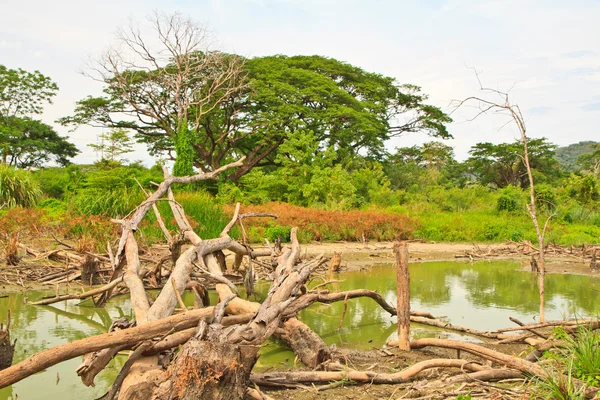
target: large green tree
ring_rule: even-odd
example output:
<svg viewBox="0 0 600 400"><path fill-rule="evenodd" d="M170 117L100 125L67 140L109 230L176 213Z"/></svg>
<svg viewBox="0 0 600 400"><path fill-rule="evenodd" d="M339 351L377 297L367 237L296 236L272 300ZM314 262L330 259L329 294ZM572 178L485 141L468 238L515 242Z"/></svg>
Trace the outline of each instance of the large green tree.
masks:
<svg viewBox="0 0 600 400"><path fill-rule="evenodd" d="M471 148L469 158L467 162L470 171L481 184L502 188L510 185L525 188L529 187L529 181L526 167L523 161L523 144L520 140L515 142L495 144L487 142L477 144ZM559 165L554 156L556 145L549 143L545 137L537 139L528 139L529 162L533 171L540 182L552 180L558 176L560 172Z"/></svg>
<svg viewBox="0 0 600 400"><path fill-rule="evenodd" d="M114 55L103 76L105 87L103 97L89 97L78 102L74 116L63 119L63 123L86 124L107 127L122 127L134 131L138 140L147 144L152 154L166 154L178 163L185 159L188 170L192 165L203 171L213 170L242 156L246 157L243 166L232 172L231 179L236 180L257 166L277 165L281 145L297 133L312 133L317 143L317 151L333 147L339 160L359 154L375 158L384 154L384 142L391 137L410 132L422 131L434 136L449 137L445 125L451 119L438 108L426 104L427 97L415 85L400 85L396 80L334 59L318 56L274 56L246 59L239 56L202 51L196 46L189 49L176 48L163 63L153 62L140 69L137 64L120 62ZM141 39L136 35L124 37L126 43L135 43ZM182 68L190 63L202 65L202 68ZM171 41L163 38L164 47L171 50ZM174 85L173 80L176 75L180 77Z"/></svg>
<svg viewBox="0 0 600 400"><path fill-rule="evenodd" d="M58 90L57 85L49 78L37 71L33 72L28 72L21 69L13 70L0 64L0 138L2 158L3 163L23 168L39 166L51 160L63 165L68 163L68 158L75 156L78 152L77 148L67 141L68 137L62 137L50 126L29 116L43 113L44 104L50 103Z"/></svg>
<svg viewBox="0 0 600 400"><path fill-rule="evenodd" d="M427 142L420 146L405 147L397 148L395 152L387 157L384 164L385 171L389 178L391 183L391 187L395 189L407 189L415 185L423 186L429 184L436 184L443 178L446 180L452 180L456 185L463 178L464 172L459 168L459 163L455 160L453 148L439 141Z"/></svg>

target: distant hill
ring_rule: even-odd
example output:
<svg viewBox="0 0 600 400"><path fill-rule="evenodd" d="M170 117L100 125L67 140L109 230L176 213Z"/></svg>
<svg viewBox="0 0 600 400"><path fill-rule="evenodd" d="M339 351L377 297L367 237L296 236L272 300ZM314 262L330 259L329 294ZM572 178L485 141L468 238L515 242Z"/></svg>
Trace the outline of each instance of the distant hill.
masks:
<svg viewBox="0 0 600 400"><path fill-rule="evenodd" d="M585 154L592 153L594 150L594 146L600 142L588 141L583 141L578 143L572 144L564 147L560 147L556 149L556 158L562 167L570 171L575 170L575 164L577 160L580 155Z"/></svg>

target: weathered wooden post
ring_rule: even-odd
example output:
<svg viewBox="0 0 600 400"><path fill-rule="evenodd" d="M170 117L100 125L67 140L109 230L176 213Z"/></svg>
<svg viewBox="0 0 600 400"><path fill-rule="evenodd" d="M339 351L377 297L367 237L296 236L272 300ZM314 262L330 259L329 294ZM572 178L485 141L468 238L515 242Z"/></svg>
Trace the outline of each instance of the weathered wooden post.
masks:
<svg viewBox="0 0 600 400"><path fill-rule="evenodd" d="M408 269L408 245L404 242L395 243L393 250L395 255L396 263L397 291L397 306L398 340L400 350L410 351L410 279Z"/></svg>

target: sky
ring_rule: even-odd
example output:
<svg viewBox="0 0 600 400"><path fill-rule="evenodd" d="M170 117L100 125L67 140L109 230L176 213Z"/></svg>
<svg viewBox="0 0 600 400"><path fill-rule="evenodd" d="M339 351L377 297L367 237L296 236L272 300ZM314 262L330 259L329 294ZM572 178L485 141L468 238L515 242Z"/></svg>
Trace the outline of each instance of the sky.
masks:
<svg viewBox="0 0 600 400"><path fill-rule="evenodd" d="M78 163L91 163L99 157L87 144L96 142L101 128L81 127L73 132L53 122L58 118L72 114L76 101L90 95L101 95L101 84L85 76L89 59L100 55L114 40L117 27L127 25L131 19L143 23L151 12L180 12L209 27L219 49L249 57L277 54L294 55L321 55L338 59L371 71L394 77L398 82L419 85L431 103L450 113L453 101L479 95L479 84L472 68L476 69L484 86L510 92L510 100L519 105L525 117L529 137L544 137L561 146L585 140L600 140L600 27L600 1L596 0L446 0L372 0L368 1L298 0L99 0L0 0L0 64L13 69L38 70L55 81L61 89L51 105L47 106L41 118L76 145L82 152L73 160ZM454 121L448 128L454 138L445 142L454 147L457 159L465 159L471 146L484 140L496 143L512 141L520 134L504 115L487 114L470 121L479 111L474 106L461 108L452 114ZM393 139L387 145L390 151L399 146L410 146L432 140L428 136L416 133ZM127 156L131 160L142 160L150 166L154 161L139 144L135 153Z"/></svg>

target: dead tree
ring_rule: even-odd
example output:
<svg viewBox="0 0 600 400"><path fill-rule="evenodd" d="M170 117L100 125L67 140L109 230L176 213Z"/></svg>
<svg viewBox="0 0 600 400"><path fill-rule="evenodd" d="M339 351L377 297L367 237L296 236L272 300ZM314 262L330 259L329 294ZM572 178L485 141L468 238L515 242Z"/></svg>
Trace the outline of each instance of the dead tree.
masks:
<svg viewBox="0 0 600 400"><path fill-rule="evenodd" d="M405 242L395 244L393 248L396 260L397 290L397 313L398 335L398 342L400 350L410 351L410 278L408 270L408 248Z"/></svg>
<svg viewBox="0 0 600 400"><path fill-rule="evenodd" d="M509 96L509 92L502 92L496 89L487 88L482 85L476 70L475 73L479 84L479 88L485 95L498 96L499 100L491 100L487 98L474 96L465 99L461 101L455 102L455 110L467 103L476 102L479 106L479 111L470 121L474 120L480 116L489 112L498 112L503 113L508 116L517 127L520 134L520 140L523 145L523 154L521 157L526 169L529 182L529 201L527 205L527 210L535 229L538 240L538 286L540 298L540 321L544 322L544 308L545 300L544 289L545 267L545 257L544 240L546 231L550 220L555 214L551 214L546 220L542 228L538 220L538 211L536 205L534 180L529 158L528 140L525 119L518 104L511 102Z"/></svg>
<svg viewBox="0 0 600 400"><path fill-rule="evenodd" d="M0 370L6 369L12 365L16 341L16 339L12 344L10 337L10 309L8 312L6 329L5 330L3 324L0 324Z"/></svg>

